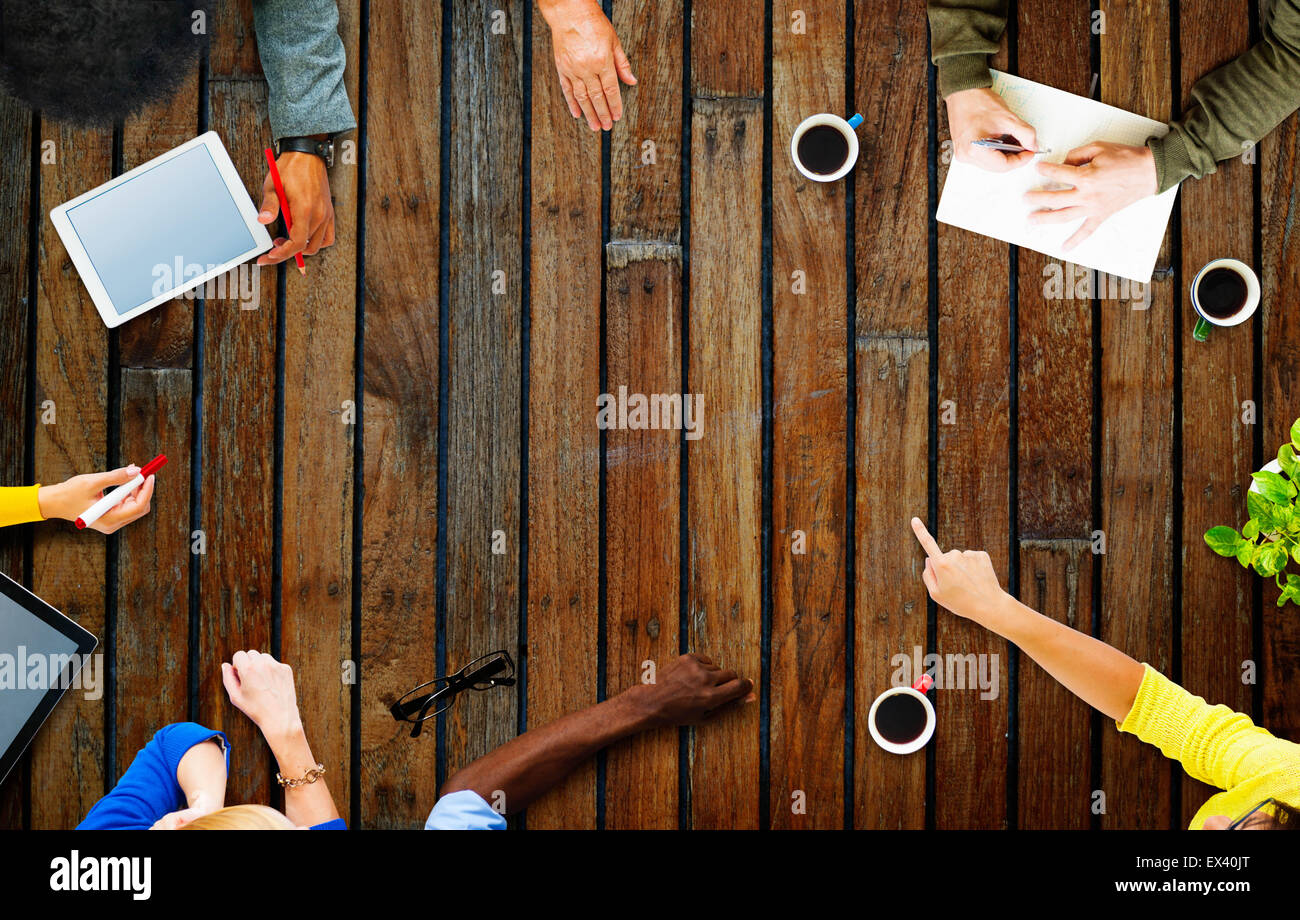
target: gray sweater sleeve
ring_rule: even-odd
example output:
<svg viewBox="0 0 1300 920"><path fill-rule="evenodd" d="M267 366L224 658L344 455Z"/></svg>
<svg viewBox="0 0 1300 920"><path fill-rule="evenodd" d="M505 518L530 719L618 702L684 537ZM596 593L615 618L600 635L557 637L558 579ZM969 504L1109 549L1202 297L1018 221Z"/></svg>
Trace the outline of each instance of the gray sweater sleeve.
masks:
<svg viewBox="0 0 1300 920"><path fill-rule="evenodd" d="M356 124L344 81L345 49L337 31L339 19L336 0L252 0L259 55L269 88L268 105L273 138L340 133L354 129Z"/></svg>

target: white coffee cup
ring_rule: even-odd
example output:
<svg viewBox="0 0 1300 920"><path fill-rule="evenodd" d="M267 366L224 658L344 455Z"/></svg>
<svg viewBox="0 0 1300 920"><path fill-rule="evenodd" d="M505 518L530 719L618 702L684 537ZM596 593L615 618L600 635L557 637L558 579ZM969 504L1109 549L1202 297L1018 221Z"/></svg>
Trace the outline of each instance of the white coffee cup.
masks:
<svg viewBox="0 0 1300 920"><path fill-rule="evenodd" d="M933 679L927 674L922 676L911 686L893 687L880 694L874 701L869 711L867 723L869 731L874 741L883 749L894 754L909 754L919 750L927 744L933 735L936 725L936 716L933 706L925 693L934 683ZM879 732L876 725L876 712L883 700L896 695L909 695L919 700L926 713L926 724L922 731L915 739L903 744L890 741L884 738Z"/></svg>
<svg viewBox="0 0 1300 920"><path fill-rule="evenodd" d="M791 139L791 158L798 171L807 178L819 182L830 182L838 180L849 173L855 164L859 153L859 143L855 130L863 121L863 117L857 113L848 121L838 116L827 112L806 117L797 127ZM820 125L828 125L839 131L846 139L848 146L848 154L843 165L833 173L821 174L813 172L802 163L798 154L798 142L809 129Z"/></svg>
<svg viewBox="0 0 1300 920"><path fill-rule="evenodd" d="M1197 341L1204 341L1209 326L1230 327L1246 322L1256 310L1260 302L1260 285L1257 277L1250 267L1239 260L1228 258L1219 258L1206 263L1195 275L1189 287L1189 292L1192 305L1198 319L1193 335ZM1220 268L1231 270L1241 277L1246 287L1246 299L1242 307L1235 313L1227 317L1212 316L1202 308L1198 298L1200 282L1210 271Z"/></svg>

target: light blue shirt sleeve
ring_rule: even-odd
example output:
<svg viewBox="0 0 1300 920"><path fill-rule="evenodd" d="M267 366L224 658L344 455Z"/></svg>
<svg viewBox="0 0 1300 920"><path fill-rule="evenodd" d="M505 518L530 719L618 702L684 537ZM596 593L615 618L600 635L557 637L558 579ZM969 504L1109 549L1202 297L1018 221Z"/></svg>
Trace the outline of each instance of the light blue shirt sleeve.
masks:
<svg viewBox="0 0 1300 920"><path fill-rule="evenodd" d="M507 827L505 818L491 807L482 797L472 790L461 790L444 796L437 801L425 824L425 830L503 830Z"/></svg>

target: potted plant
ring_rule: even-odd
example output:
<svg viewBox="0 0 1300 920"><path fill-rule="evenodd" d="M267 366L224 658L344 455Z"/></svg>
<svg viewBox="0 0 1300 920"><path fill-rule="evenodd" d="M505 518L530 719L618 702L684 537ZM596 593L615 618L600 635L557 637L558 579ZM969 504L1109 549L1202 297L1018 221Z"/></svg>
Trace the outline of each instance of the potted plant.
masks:
<svg viewBox="0 0 1300 920"><path fill-rule="evenodd" d="M1243 567L1253 568L1259 575L1273 578L1281 591L1277 604L1279 608L1289 601L1300 604L1300 574L1282 574L1292 560L1300 566L1300 509L1296 508L1300 476L1300 418L1290 428L1290 441L1279 448L1276 460L1269 462L1262 470L1252 474L1253 483L1247 495L1248 519L1239 531L1229 526L1215 526L1203 535L1207 545L1218 555L1236 558Z"/></svg>

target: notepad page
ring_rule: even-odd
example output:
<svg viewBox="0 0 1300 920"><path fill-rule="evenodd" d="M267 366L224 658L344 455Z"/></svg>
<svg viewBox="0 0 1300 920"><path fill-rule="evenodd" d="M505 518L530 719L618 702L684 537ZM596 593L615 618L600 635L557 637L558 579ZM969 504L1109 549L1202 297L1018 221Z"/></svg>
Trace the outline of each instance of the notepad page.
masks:
<svg viewBox="0 0 1300 920"><path fill-rule="evenodd" d="M1160 195L1145 198L1112 215L1086 240L1067 253L1062 246L1082 223L1083 218L1065 224L1029 225L1027 217L1035 209L1022 198L1029 190L1066 187L1040 176L1035 165L1041 161L1062 163L1069 151L1096 140L1139 146L1151 137L1167 134L1168 125L1112 106L1005 73L993 71L993 87L1015 114L1036 128L1038 148L1051 151L1008 173L992 173L953 158L948 172L936 217L940 222L989 236L1085 267L1146 284L1151 278L1177 191L1177 185Z"/></svg>

